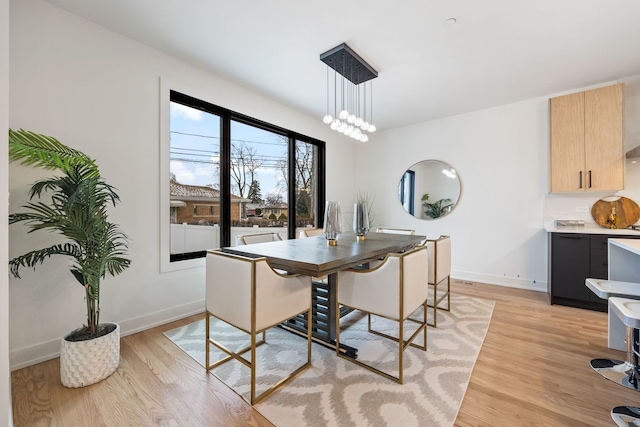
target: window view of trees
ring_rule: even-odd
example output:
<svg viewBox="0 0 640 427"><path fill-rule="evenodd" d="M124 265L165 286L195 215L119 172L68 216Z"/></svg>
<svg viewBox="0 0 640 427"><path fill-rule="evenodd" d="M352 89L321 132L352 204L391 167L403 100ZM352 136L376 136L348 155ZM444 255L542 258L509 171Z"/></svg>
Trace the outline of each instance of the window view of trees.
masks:
<svg viewBox="0 0 640 427"><path fill-rule="evenodd" d="M171 91L170 109L170 208L172 261L203 255L206 249L227 244L222 240L234 241L233 234L242 234L242 229L248 227L282 228L278 232L286 236L292 228L317 225L319 194L324 187L319 165L320 151L324 146L323 142L302 139L286 130L270 126L243 116L241 120L234 120L229 111ZM224 120L228 120L230 146L226 149L221 145ZM221 194L223 180L225 176L229 194ZM224 204L224 200L228 200L228 215ZM187 227L200 227L198 232ZM220 162L226 155L229 162ZM290 166L289 158L295 159Z"/></svg>
<svg viewBox="0 0 640 427"><path fill-rule="evenodd" d="M316 225L314 214L316 211L318 201L315 192L317 175L317 147L311 144L305 143L301 141L296 141L295 152L295 164L293 165L295 173L295 186L297 194L295 210L298 226L304 226L308 224L314 226Z"/></svg>
<svg viewBox="0 0 640 427"><path fill-rule="evenodd" d="M240 122L231 121L231 190L242 198L248 200L243 205L240 221L233 221L231 226L248 227L287 227L288 209L287 199L288 191L287 179L288 173L288 159L289 142L286 136ZM277 212L266 216L256 214L255 208Z"/></svg>

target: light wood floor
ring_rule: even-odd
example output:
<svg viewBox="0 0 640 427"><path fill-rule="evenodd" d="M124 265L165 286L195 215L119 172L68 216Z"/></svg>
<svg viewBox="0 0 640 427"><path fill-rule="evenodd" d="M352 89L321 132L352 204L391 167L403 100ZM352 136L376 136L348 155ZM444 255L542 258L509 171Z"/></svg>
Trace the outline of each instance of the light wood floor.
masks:
<svg viewBox="0 0 640 427"><path fill-rule="evenodd" d="M589 360L595 357L624 358L624 354L607 348L607 314L548 304L546 294L489 285L453 283L452 292L496 300L493 317L456 422L457 426L612 426L609 410L618 405L640 405L640 394L603 379L589 368ZM202 315L190 317L121 339L121 363L116 373L100 383L81 389L66 389L60 384L58 359L12 372L12 395L15 426L271 426L268 421L168 340L162 332L195 321Z"/></svg>

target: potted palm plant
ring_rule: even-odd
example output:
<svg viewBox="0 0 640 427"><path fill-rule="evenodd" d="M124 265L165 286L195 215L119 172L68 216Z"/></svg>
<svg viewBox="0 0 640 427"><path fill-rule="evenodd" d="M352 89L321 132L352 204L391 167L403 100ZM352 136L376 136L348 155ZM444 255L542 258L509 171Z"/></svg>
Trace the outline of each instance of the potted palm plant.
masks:
<svg viewBox="0 0 640 427"><path fill-rule="evenodd" d="M95 161L84 153L64 145L54 138L23 130L9 130L9 159L23 164L59 171L62 175L38 180L32 185L29 192L30 202L23 206L24 212L9 214L9 224L24 223L31 231L46 230L58 233L65 240L50 247L30 251L9 261L10 273L19 279L19 270L24 267L35 267L54 255L70 257L73 262L69 270L84 289L87 315L86 324L64 336L61 342L60 366L62 383L68 387L81 387L98 382L112 374L119 364L119 326L114 323L100 323L100 292L101 280L108 274L114 276L121 273L131 265L127 255L128 244L127 237L116 224L109 222L107 209L110 205L115 206L119 199L114 188L107 184L101 176ZM50 195L47 203L40 201Z"/></svg>

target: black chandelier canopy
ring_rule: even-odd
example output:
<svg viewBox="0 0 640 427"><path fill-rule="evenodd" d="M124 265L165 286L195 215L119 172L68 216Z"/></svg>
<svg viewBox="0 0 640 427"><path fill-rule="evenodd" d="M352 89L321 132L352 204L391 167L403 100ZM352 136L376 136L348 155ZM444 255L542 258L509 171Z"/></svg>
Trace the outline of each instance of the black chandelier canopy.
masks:
<svg viewBox="0 0 640 427"><path fill-rule="evenodd" d="M330 128L362 142L367 142L369 133L375 132L376 128L372 121L372 87L371 80L378 77L378 72L365 61L352 49L345 42L320 55L320 60L327 65L327 112L323 119L324 124L328 124ZM333 91L331 91L330 70L333 70ZM333 114L330 113L330 104L333 104ZM340 82L337 76L338 74L342 77Z"/></svg>
<svg viewBox="0 0 640 427"><path fill-rule="evenodd" d="M379 76L377 71L366 62L345 43L335 47L320 55L320 60L355 85L368 81Z"/></svg>

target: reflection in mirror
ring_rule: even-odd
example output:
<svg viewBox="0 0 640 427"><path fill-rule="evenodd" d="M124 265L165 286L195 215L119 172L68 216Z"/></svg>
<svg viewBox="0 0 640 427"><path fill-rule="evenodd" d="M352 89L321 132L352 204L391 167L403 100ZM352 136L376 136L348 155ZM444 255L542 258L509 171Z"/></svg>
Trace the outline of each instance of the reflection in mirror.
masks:
<svg viewBox="0 0 640 427"><path fill-rule="evenodd" d="M398 189L398 197L405 210L416 218L431 220L445 216L453 210L460 198L460 181L455 169L448 164L437 160L426 160L415 164L406 171L401 178Z"/></svg>

